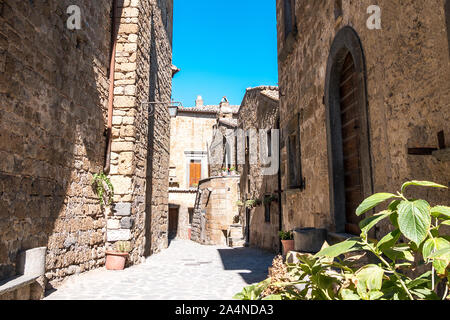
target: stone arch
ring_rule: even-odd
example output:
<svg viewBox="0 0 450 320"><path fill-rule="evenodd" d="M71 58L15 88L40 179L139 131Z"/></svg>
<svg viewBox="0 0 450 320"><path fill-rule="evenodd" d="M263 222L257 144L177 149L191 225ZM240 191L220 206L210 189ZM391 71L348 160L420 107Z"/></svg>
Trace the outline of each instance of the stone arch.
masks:
<svg viewBox="0 0 450 320"><path fill-rule="evenodd" d="M357 33L353 28L346 26L338 32L331 46L327 67L325 90L326 120L330 191L330 210L334 215L336 232L346 232L346 213L347 205L345 180L346 174L344 167L344 158L343 135L341 119L341 77L345 60L351 56L354 66L354 83L355 89L354 93L355 105L359 113L359 125L355 125L358 129L358 142L357 147L359 159L360 183L361 192L365 198L373 193L369 129L369 121L367 105L366 74L365 58L361 42Z"/></svg>

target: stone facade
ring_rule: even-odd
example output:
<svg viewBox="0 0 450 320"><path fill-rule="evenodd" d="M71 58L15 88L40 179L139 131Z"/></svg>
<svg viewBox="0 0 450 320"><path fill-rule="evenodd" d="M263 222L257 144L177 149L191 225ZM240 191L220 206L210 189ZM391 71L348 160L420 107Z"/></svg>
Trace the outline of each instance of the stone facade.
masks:
<svg viewBox="0 0 450 320"><path fill-rule="evenodd" d="M238 186L239 180L239 176L233 177L214 177L200 181L199 189L196 200L192 228L192 240L201 244L208 245L227 245L227 240L231 230L230 226L234 224L234 217L239 214L237 203L239 199L239 191Z"/></svg>
<svg viewBox="0 0 450 320"><path fill-rule="evenodd" d="M213 133L209 147L209 171L211 176L220 176L224 174L224 170L228 170L234 167L237 171L237 159L236 154L237 138L236 131L238 123L238 115L240 106L232 106L226 101L222 101L219 107L219 111L216 122L213 127Z"/></svg>
<svg viewBox="0 0 450 320"><path fill-rule="evenodd" d="M279 240L278 233L280 229L279 202L274 199L279 199L278 188L278 159L267 161L263 161L277 167L273 174L267 175L263 173L263 167L269 167L269 165L263 165L259 154L263 152L269 158L268 147L269 143L279 149L278 141L272 141L277 137L271 133L272 140L259 135L260 131L263 135L269 130L278 129L278 116L279 106L278 87L262 87L247 89L239 113L239 129L250 134L250 142L255 148L248 148L257 153L256 161L251 163L249 154L245 158L245 164L238 166L240 174L240 197L243 202L252 199L259 199L262 205L252 208L242 207L240 211L250 246L254 246L275 252L279 252ZM271 152L269 157L278 157L278 152ZM255 130L256 135L251 135L249 130ZM269 203L263 201L270 198L274 200ZM260 150L263 146L266 150Z"/></svg>
<svg viewBox="0 0 450 320"><path fill-rule="evenodd" d="M169 204L177 213L172 216L179 220L174 224L177 226L176 238L183 239L189 239L190 219L189 214L192 214L194 208L197 191L197 186L190 184L190 165L191 161L195 161L201 164L201 180L210 177L210 160L208 152L211 145L214 128L221 116L232 116L238 107L233 105L230 110L224 109L223 105L203 105L203 101L199 95L194 107L175 107L174 113L171 119L171 138L170 160L169 179L170 183L169 200Z"/></svg>
<svg viewBox="0 0 450 320"><path fill-rule="evenodd" d="M171 88L171 55L172 1L118 0L118 39L116 61L111 180L115 188L115 209L103 211L91 184L94 173L102 171L105 155L105 129L106 125L111 47L111 23L112 1L19 1L1 0L0 6L0 280L14 276L17 256L20 251L43 246L47 247L46 276L52 283L72 274L103 266L107 240L132 240L131 263L139 263L151 236L155 237L151 245L153 253L168 244L164 238L167 214L168 168L163 167L169 158L168 110ZM69 30L66 26L69 5L77 5L81 10L81 30ZM150 123L146 106L141 103L155 100L166 102L155 107ZM144 227L152 214L153 218L151 235L147 236ZM157 159L149 168L153 175L147 173L148 158Z"/></svg>
<svg viewBox="0 0 450 320"><path fill-rule="evenodd" d="M450 93L450 70L448 32L446 25L446 9L448 14L448 1L443 0L424 2L410 0L397 3L386 0L376 1L381 10L381 29L368 29L367 22L370 16L366 11L373 1L290 1L294 4L292 15L285 11L284 0L277 0L277 14L281 128L287 128L296 116L299 120L299 128L302 181L294 188L289 187L289 156L287 142L288 130L282 133L282 182L283 228L311 227L326 228L331 231L343 232L345 223L342 211L338 208L346 197L342 190L343 178L336 178L340 174L336 168L339 156L339 143L335 143L336 120L334 107L339 105L334 85L344 62L345 54L350 52L356 66L356 77L358 92L357 102L362 116L360 139L361 165L364 176L364 197L376 192L394 192L407 180L429 180L449 186L450 176L450 162L440 161L432 155L410 155L407 148L438 147L437 133L443 130L449 147ZM424 197L434 204L448 205L450 190L431 190L420 188L410 188L416 198ZM377 237L386 233L383 226L375 232Z"/></svg>

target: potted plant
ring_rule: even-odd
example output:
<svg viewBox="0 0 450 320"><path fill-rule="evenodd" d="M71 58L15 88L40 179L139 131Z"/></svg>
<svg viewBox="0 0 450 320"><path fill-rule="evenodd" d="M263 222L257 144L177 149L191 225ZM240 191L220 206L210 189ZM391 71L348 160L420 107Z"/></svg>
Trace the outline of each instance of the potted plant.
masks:
<svg viewBox="0 0 450 320"><path fill-rule="evenodd" d="M131 246L129 242L125 241L119 241L115 243L116 249L115 251L107 251L106 254L106 269L109 270L123 270L125 267L126 260L128 257L131 250Z"/></svg>
<svg viewBox="0 0 450 320"><path fill-rule="evenodd" d="M261 205L262 203L260 199L250 199L245 202L245 206L250 209Z"/></svg>
<svg viewBox="0 0 450 320"><path fill-rule="evenodd" d="M243 207L244 205L244 203L240 200L239 199L236 203L237 206L239 207Z"/></svg>
<svg viewBox="0 0 450 320"><path fill-rule="evenodd" d="M222 168L221 176L225 177L223 176L228 176L228 169L224 167L222 167Z"/></svg>
<svg viewBox="0 0 450 320"><path fill-rule="evenodd" d="M285 255L290 251L294 251L294 236L292 231L280 231L279 234L279 236L281 240L283 248L283 252Z"/></svg>
<svg viewBox="0 0 450 320"><path fill-rule="evenodd" d="M234 167L231 167L229 171L231 174L231 175L235 176L238 175L236 167L232 166Z"/></svg>

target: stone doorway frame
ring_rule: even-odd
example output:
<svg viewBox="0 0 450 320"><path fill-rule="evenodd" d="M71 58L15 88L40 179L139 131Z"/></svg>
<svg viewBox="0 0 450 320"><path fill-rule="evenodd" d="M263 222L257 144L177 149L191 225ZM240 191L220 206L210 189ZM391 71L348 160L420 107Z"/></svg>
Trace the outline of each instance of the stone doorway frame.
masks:
<svg viewBox="0 0 450 320"><path fill-rule="evenodd" d="M360 148L362 179L364 198L373 194L373 182L370 139L370 132L366 80L366 69L364 51L359 37L356 31L350 26L346 26L339 30L331 46L330 53L328 58L325 85L325 98L326 118L329 184L330 192L330 212L334 214L335 226L335 232L341 233L345 233L345 224L346 222L345 205L344 165L341 127L339 82L345 57L349 53L352 55L357 73L357 100L361 110L361 135L360 139L361 143Z"/></svg>

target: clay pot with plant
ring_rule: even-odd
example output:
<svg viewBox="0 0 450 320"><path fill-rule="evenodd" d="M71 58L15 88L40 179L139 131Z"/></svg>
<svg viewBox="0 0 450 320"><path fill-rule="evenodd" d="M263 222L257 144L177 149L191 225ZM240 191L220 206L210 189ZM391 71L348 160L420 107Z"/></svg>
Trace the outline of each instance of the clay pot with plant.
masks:
<svg viewBox="0 0 450 320"><path fill-rule="evenodd" d="M126 241L118 241L120 242L116 242L115 246L116 250L112 251L111 250L106 252L106 269L109 270L124 270L126 261L129 256L129 252L131 251L131 247L130 242Z"/></svg>
<svg viewBox="0 0 450 320"><path fill-rule="evenodd" d="M280 231L279 234L282 244L283 248L283 253L285 256L288 252L293 251L294 251L294 236L292 231Z"/></svg>

